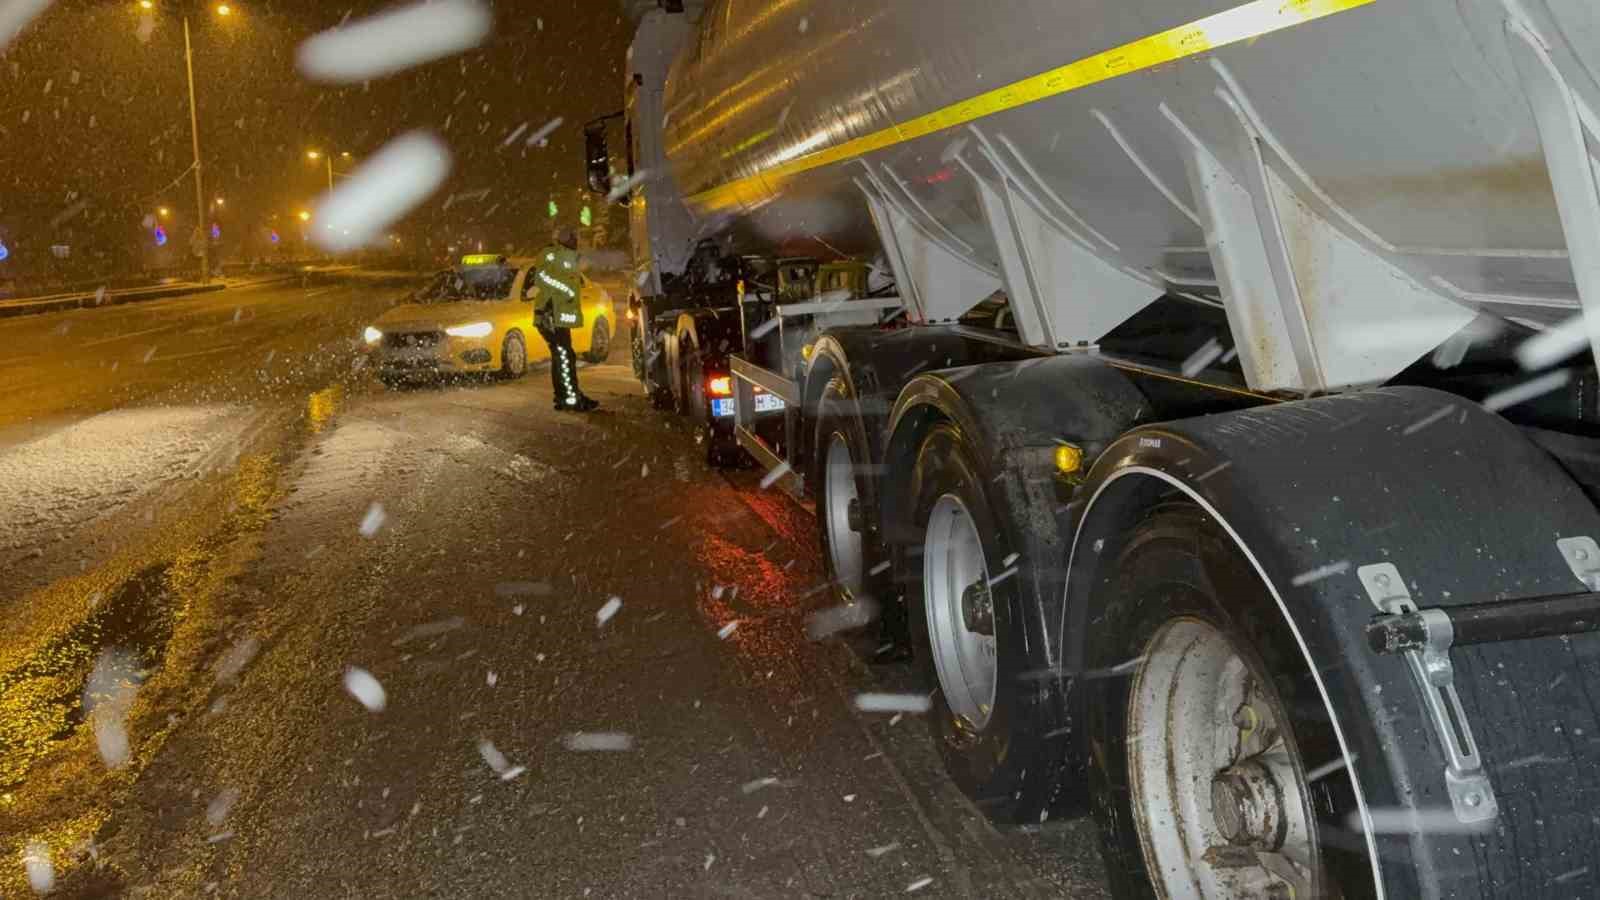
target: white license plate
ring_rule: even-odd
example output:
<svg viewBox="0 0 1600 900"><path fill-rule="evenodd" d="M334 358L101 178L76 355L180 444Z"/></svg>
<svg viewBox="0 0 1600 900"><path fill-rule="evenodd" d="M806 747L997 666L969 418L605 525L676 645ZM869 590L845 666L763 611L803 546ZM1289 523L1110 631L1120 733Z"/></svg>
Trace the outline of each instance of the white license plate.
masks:
<svg viewBox="0 0 1600 900"><path fill-rule="evenodd" d="M756 412L761 412L776 411L784 409L786 405L782 398L772 394L766 393L754 394L754 407Z"/></svg>

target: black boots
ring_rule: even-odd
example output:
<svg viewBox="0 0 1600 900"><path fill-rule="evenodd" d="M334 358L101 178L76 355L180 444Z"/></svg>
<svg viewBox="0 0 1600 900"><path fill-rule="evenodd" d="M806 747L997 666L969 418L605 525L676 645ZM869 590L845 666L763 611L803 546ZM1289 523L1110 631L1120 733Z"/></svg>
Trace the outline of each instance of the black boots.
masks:
<svg viewBox="0 0 1600 900"><path fill-rule="evenodd" d="M566 403L559 400L554 404L554 410L559 411L589 412L599 407L599 402L585 395L579 395L574 403Z"/></svg>

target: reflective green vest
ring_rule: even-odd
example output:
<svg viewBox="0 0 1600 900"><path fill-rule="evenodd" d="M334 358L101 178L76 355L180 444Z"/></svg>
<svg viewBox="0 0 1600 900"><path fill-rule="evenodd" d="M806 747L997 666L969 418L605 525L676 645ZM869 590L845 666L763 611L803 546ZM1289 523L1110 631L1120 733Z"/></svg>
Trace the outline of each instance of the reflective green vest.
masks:
<svg viewBox="0 0 1600 900"><path fill-rule="evenodd" d="M551 322L555 327L573 329L583 327L583 314L581 303L581 279L579 271L579 257L577 252L558 245L554 245L541 250L536 260L532 277L539 294L535 302L536 309L549 309Z"/></svg>

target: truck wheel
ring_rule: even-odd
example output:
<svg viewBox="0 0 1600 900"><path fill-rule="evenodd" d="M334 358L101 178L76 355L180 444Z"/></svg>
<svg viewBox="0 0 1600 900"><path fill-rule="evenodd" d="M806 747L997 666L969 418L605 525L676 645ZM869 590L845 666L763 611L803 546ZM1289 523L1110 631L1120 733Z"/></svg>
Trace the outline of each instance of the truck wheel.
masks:
<svg viewBox="0 0 1600 900"><path fill-rule="evenodd" d="M690 380L690 359L695 349L693 344L680 340L679 345L678 385L674 393L674 409L680 416L691 416L693 411L691 396L692 384Z"/></svg>
<svg viewBox="0 0 1600 900"><path fill-rule="evenodd" d="M669 382L665 383L666 368L661 358L665 355L666 332L658 332L656 342L657 359L653 363L646 353L642 337L642 325L635 324L635 347L636 371L653 409L666 410L673 407L674 396ZM661 380L655 377L658 372L662 376Z"/></svg>
<svg viewBox="0 0 1600 900"><path fill-rule="evenodd" d="M882 579L871 574L884 558L876 528L876 505L862 469L870 464L866 434L842 378L836 376L825 386L819 402L814 439L815 471L811 477L818 490L818 514L819 538L828 579L834 586L834 594L845 604L874 596L873 583Z"/></svg>
<svg viewBox="0 0 1600 900"><path fill-rule="evenodd" d="M916 489L915 522L924 536L919 567L913 554L902 554L900 581L908 585L905 600L913 651L934 699L929 718L932 735L952 779L992 817L1001 821L1038 821L1050 802L1048 786L1042 783L1052 767L1042 756L1044 731L1035 706L1029 703L1025 635L1016 577L995 580L1012 550L984 489L985 481L955 426L936 425L921 444L912 478Z"/></svg>
<svg viewBox="0 0 1600 900"><path fill-rule="evenodd" d="M1374 895L1374 873L1363 834L1347 826L1358 809L1347 763L1332 728L1332 716L1275 601L1220 527L1196 507L1183 505L1159 509L1127 532L1113 573L1095 588L1091 609L1104 612L1087 642L1086 668L1100 676L1084 679L1088 745L1094 750L1088 775L1107 868L1118 897L1287 897L1365 897Z"/></svg>

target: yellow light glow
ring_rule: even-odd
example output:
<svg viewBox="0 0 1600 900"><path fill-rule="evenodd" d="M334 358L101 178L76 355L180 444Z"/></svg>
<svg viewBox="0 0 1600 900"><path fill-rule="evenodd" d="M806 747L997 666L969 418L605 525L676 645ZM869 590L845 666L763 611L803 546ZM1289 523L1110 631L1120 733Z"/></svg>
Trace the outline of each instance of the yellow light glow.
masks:
<svg viewBox="0 0 1600 900"><path fill-rule="evenodd" d="M153 0L139 0L139 6L143 9L148 10L153 9L154 5Z"/></svg>
<svg viewBox="0 0 1600 900"><path fill-rule="evenodd" d="M313 160L321 158L321 154L320 151L314 150L308 150L306 153L307 158Z"/></svg>
<svg viewBox="0 0 1600 900"><path fill-rule="evenodd" d="M162 217L166 217L170 215L170 210L166 207L159 207L158 210L158 215Z"/></svg>
<svg viewBox="0 0 1600 900"><path fill-rule="evenodd" d="M477 338L482 338L491 334L493 330L492 323L485 321L449 327L445 329L447 335L458 337Z"/></svg>
<svg viewBox="0 0 1600 900"><path fill-rule="evenodd" d="M305 222L309 221L311 218L311 213L302 210L297 214L300 221Z"/></svg>
<svg viewBox="0 0 1600 900"><path fill-rule="evenodd" d="M215 8L218 15L226 17L231 14L232 10L230 6L224 3L225 4L220 4Z"/></svg>
<svg viewBox="0 0 1600 900"><path fill-rule="evenodd" d="M1068 444L1060 444L1055 448L1054 459L1057 470L1062 474L1071 474L1079 471L1083 462L1083 451L1078 447Z"/></svg>

